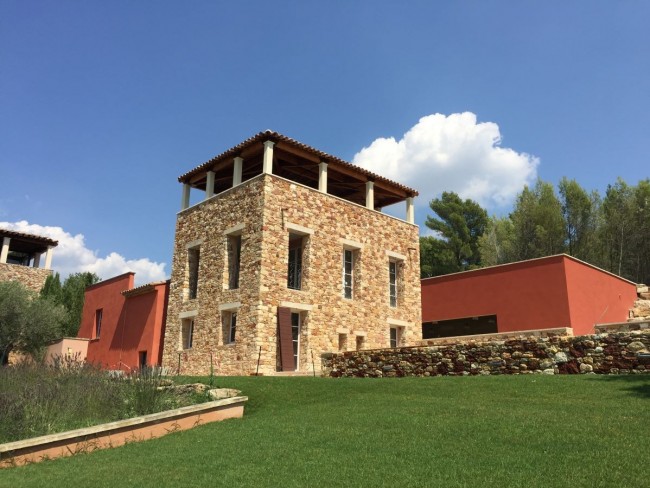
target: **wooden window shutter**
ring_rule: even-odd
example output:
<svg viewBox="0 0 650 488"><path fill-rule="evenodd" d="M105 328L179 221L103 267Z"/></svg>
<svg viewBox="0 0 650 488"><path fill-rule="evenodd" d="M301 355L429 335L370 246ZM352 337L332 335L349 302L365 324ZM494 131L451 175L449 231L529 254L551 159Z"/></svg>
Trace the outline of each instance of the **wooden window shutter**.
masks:
<svg viewBox="0 0 650 488"><path fill-rule="evenodd" d="M291 309L282 307L278 307L278 330L280 353L282 371L294 371L295 369L293 350L291 314Z"/></svg>

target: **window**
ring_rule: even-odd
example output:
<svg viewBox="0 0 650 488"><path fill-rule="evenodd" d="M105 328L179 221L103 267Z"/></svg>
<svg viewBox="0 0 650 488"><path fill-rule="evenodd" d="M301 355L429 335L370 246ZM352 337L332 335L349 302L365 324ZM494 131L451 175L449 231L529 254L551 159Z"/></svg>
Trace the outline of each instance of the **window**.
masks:
<svg viewBox="0 0 650 488"><path fill-rule="evenodd" d="M237 321L237 312L225 312L223 320L224 330L224 344L230 344L234 343L236 339Z"/></svg>
<svg viewBox="0 0 650 488"><path fill-rule="evenodd" d="M347 334L343 333L339 333L338 336L338 350L342 352L347 350Z"/></svg>
<svg viewBox="0 0 650 488"><path fill-rule="evenodd" d="M193 339L194 319L184 319L182 322L182 329L181 333L182 349L191 349L193 344Z"/></svg>
<svg viewBox="0 0 650 488"><path fill-rule="evenodd" d="M398 293L397 288L397 274L398 262L390 260L389 263L389 291L390 307L397 307Z"/></svg>
<svg viewBox="0 0 650 488"><path fill-rule="evenodd" d="M240 263L241 261L241 250L242 240L241 235L229 235L227 238L228 266L228 289L235 289L239 288Z"/></svg>
<svg viewBox="0 0 650 488"><path fill-rule="evenodd" d="M354 254L353 250L349 249L344 249L343 254L343 294L344 298L349 299L353 299L354 266Z"/></svg>
<svg viewBox="0 0 650 488"><path fill-rule="evenodd" d="M287 287L291 289L301 290L302 281L303 247L303 237L292 233L289 233L289 248L288 271L288 280Z"/></svg>
<svg viewBox="0 0 650 488"><path fill-rule="evenodd" d="M401 332L400 328L396 327L391 327L390 330L390 346L391 348L395 348L399 346L401 341Z"/></svg>
<svg viewBox="0 0 650 488"><path fill-rule="evenodd" d="M95 340L100 338L101 329L103 314L103 309L97 309L95 315L95 325L94 332L95 332L94 336Z"/></svg>
<svg viewBox="0 0 650 488"><path fill-rule="evenodd" d="M141 369L147 367L147 351L139 351L139 366Z"/></svg>
<svg viewBox="0 0 650 488"><path fill-rule="evenodd" d="M363 349L365 344L365 337L363 336L357 335L356 338L356 350L358 351Z"/></svg>
<svg viewBox="0 0 650 488"><path fill-rule="evenodd" d="M300 317L300 313L291 313L291 325L292 335L293 353L295 369L297 372L299 363L299 343L301 323Z"/></svg>
<svg viewBox="0 0 650 488"><path fill-rule="evenodd" d="M188 249L188 257L189 279L189 299L196 299L198 291L199 264L200 256L200 250L199 246L194 248Z"/></svg>

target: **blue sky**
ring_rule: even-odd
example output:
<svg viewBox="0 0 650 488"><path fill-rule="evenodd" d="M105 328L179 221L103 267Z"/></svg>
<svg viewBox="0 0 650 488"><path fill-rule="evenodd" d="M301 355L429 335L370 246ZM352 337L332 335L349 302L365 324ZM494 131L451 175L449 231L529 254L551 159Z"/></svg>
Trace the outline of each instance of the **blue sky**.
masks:
<svg viewBox="0 0 650 488"><path fill-rule="evenodd" d="M47 233L63 242L54 255L54 267L64 272L90 268L107 278L128 268L136 270L140 282L170 274L175 217L180 201L179 175L257 132L272 129L417 188L421 193L416 213L419 223L426 217L428 200L446 188L480 200L492 213L508 213L517 190L536 177L555 183L564 175L601 192L619 176L633 184L648 176L647 149L650 131L650 1L441 2L334 1L320 2L9 1L0 0L0 223L20 230Z"/></svg>

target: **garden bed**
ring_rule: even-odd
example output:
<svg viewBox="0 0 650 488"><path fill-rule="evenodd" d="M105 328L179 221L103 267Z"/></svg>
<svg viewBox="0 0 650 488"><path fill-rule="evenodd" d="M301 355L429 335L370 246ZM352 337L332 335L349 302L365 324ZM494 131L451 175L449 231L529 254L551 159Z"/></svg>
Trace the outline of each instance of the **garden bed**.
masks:
<svg viewBox="0 0 650 488"><path fill-rule="evenodd" d="M189 429L202 424L233 418L242 418L247 397L239 396L180 408L76 430L13 442L0 444L0 468L15 466L65 456L94 451L100 449L120 446L126 443L140 441L160 437L170 433Z"/></svg>

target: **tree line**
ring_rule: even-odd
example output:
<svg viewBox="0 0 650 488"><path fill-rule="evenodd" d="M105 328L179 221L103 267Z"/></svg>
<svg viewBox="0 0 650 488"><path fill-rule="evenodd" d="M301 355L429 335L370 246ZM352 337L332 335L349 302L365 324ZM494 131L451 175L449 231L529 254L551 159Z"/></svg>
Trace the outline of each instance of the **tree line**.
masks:
<svg viewBox="0 0 650 488"><path fill-rule="evenodd" d="M512 212L504 217L491 216L477 203L469 199L464 200L452 192L444 192L441 197L430 201L430 207L435 216L427 216L426 225L435 235L420 238L421 256L421 277L428 277L557 254L565 253L628 279L637 283L650 283L650 179L645 179L632 186L620 178L608 187L603 197L596 191L587 191L575 180L564 177L557 186L557 192L552 184L538 179L533 186L526 186L518 195Z"/></svg>

